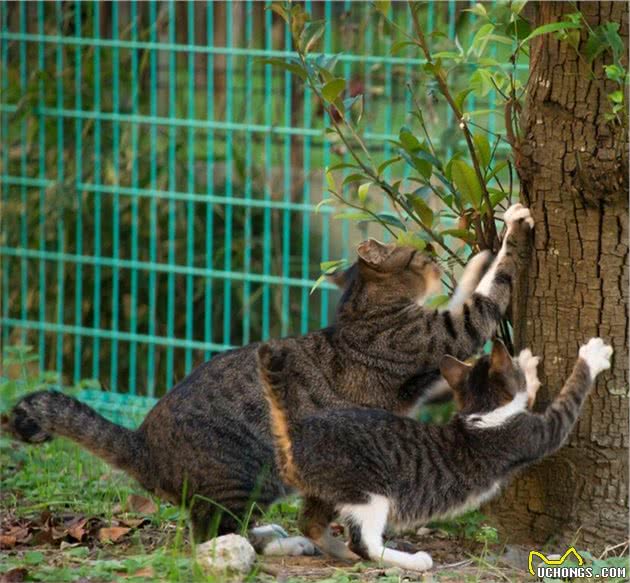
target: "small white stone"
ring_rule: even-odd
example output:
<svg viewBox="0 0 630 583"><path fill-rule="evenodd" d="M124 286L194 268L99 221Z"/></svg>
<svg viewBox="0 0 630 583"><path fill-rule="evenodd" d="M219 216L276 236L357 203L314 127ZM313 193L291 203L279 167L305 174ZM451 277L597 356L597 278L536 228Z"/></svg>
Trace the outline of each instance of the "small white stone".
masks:
<svg viewBox="0 0 630 583"><path fill-rule="evenodd" d="M246 574L250 572L256 559L256 553L253 547L247 539L241 536L234 534L229 534L212 539L201 544L196 547L196 561L207 571L219 574Z"/></svg>

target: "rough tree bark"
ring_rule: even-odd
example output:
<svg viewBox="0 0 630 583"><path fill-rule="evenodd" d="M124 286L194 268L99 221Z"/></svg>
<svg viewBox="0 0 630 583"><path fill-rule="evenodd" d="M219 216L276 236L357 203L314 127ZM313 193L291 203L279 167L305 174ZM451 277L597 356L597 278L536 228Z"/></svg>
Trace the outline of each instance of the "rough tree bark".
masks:
<svg viewBox="0 0 630 583"><path fill-rule="evenodd" d="M550 540L576 540L582 548L599 549L628 539L628 185L627 128L605 120L604 114L610 110L607 94L614 89L604 78L603 65L611 62L608 55L593 62L594 79L588 66L569 45L545 34L531 43L529 90L521 123L522 137L515 151L522 185L522 201L531 207L536 223L534 248L529 268L517 290L514 307L516 348L531 347L534 353L542 355L540 400L548 401L560 390L577 356L578 346L590 337L600 336L613 344L615 352L612 369L601 376L566 447L556 455L523 474L489 510L511 541L544 543ZM628 4L624 2L579 2L577 6L592 27L604 22L618 22L628 54ZM575 4L562 2L535 3L535 26L561 20L564 13L575 12ZM583 32L580 49L587 37Z"/></svg>

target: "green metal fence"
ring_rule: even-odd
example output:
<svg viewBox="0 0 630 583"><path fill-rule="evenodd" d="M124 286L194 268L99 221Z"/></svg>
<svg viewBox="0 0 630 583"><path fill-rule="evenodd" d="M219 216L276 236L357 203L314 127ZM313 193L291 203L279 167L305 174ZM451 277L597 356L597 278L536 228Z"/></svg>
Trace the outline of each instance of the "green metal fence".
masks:
<svg viewBox="0 0 630 583"><path fill-rule="evenodd" d="M329 207L314 210L324 195L323 169L346 154L324 134L325 115L308 90L292 77L259 62L260 57L291 55L289 30L260 2L2 2L1 6L2 238L2 345L33 344L42 370L55 370L63 386L94 378L115 394L106 400L100 392L91 395L114 410L130 406L123 395L157 398L202 360L228 348L271 336L301 333L328 324L336 294L327 283L310 295L321 261L345 256L361 233L342 220L335 220ZM350 91L365 93L365 138L375 150L389 155L388 139L405 121L412 102L406 84L416 85L421 60L411 55L390 56L391 41L369 2L306 2L306 9L329 22L320 46L325 53L342 52L338 71L349 80ZM466 3L429 3L423 13L427 28L464 35L473 16L460 10ZM427 88L423 95L442 134L442 146L450 149L449 118ZM407 27L407 5L393 3L392 15Z"/></svg>

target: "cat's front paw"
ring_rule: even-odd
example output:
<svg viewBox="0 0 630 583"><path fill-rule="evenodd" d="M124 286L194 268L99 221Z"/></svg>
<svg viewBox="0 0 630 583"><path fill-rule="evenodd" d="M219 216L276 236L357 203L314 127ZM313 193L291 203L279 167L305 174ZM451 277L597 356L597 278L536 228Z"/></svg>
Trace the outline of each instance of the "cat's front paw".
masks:
<svg viewBox="0 0 630 583"><path fill-rule="evenodd" d="M602 338L591 338L586 344L580 347L579 352L579 357L586 363L589 368L591 378L594 379L601 372L610 368L611 364L610 360L613 353L613 348L609 345L605 344Z"/></svg>
<svg viewBox="0 0 630 583"><path fill-rule="evenodd" d="M534 220L529 209L525 207L520 203L516 203L508 208L505 212L503 217L508 230L508 232L514 230L518 224L525 224L532 230L534 226Z"/></svg>
<svg viewBox="0 0 630 583"><path fill-rule="evenodd" d="M419 551L409 557L408 565L405 567L411 570L421 571L425 571L431 569L433 565L433 562L431 557L427 552Z"/></svg>

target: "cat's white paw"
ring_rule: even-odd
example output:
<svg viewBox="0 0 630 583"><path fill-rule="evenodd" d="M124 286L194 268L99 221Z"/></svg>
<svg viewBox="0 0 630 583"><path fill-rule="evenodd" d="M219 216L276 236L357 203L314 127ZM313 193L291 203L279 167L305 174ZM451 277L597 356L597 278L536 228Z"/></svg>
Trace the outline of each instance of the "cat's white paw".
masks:
<svg viewBox="0 0 630 583"><path fill-rule="evenodd" d="M586 344L580 347L579 352L579 357L584 360L589 368L591 378L594 379L601 372L610 368L611 364L610 362L613 351L612 347L604 343L603 339L599 338L591 338Z"/></svg>
<svg viewBox="0 0 630 583"><path fill-rule="evenodd" d="M517 362L519 367L523 372L525 376L529 405L532 405L535 399L537 392L541 385L537 373L537 369L540 359L532 354L531 349L523 349L517 357Z"/></svg>
<svg viewBox="0 0 630 583"><path fill-rule="evenodd" d="M534 221L531 215L531 211L520 203L516 203L508 208L505 212L503 217L509 231L513 230L514 228L519 222L524 221L530 228L534 228Z"/></svg>
<svg viewBox="0 0 630 583"><path fill-rule="evenodd" d="M295 536L293 537L283 538L279 538L272 541L264 547L263 552L264 556L291 556L314 555L316 552L315 546L307 537Z"/></svg>
<svg viewBox="0 0 630 583"><path fill-rule="evenodd" d="M433 562L431 557L428 553L421 551L409 556L409 561L406 567L411 570L421 571L425 571L431 569L433 565Z"/></svg>

